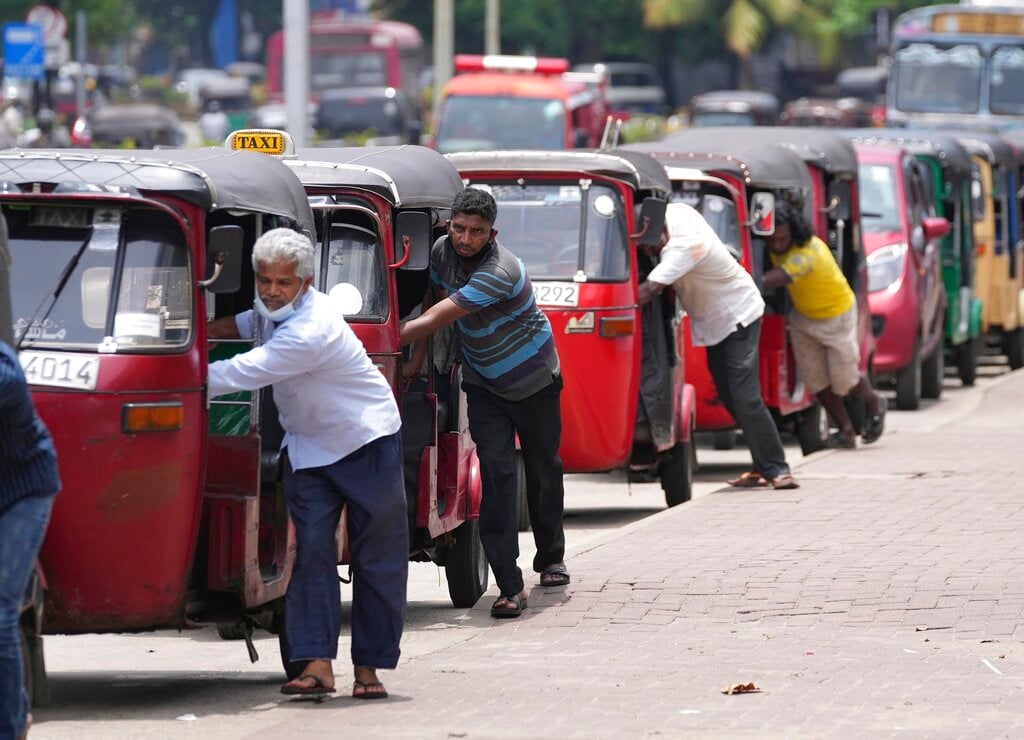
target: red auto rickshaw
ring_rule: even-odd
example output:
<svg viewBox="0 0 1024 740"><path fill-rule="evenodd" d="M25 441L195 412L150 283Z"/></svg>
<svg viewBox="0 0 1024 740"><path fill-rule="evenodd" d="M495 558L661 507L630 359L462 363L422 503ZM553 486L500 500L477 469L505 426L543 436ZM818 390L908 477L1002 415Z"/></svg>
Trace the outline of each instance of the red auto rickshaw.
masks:
<svg viewBox="0 0 1024 740"><path fill-rule="evenodd" d="M206 400L207 319L251 306L254 280L244 252L262 231L283 225L314 235L313 218L301 184L282 163L258 155L217 151L37 151L0 152L0 176L6 183L0 202L11 235L13 332L22 343L21 362L33 392L34 403L53 435L63 484L39 560L46 589L43 630L50 633L134 631L208 624L229 628L243 620L277 630L294 555L294 541L283 498L269 391L210 408ZM243 421L228 433L221 408L240 413Z"/></svg>
<svg viewBox="0 0 1024 740"><path fill-rule="evenodd" d="M664 166L673 185L672 200L688 204L700 211L738 261L750 272L759 286L764 272L770 268L765 239L770 233L775 199L801 198L809 206L812 183L803 159L787 148L773 144L754 144L742 135L725 144L716 141L704 147L679 141L676 137L659 142L630 145L630 149L647 152ZM828 433L828 419L823 407L809 394L799 379L787 329L788 298L784 289L765 294L766 309L761 328L759 363L763 400L782 429L795 431L805 454L824 447ZM686 334L685 350L688 379L695 385L697 401L696 430L715 433L715 447L731 447L736 423L720 400L709 372L704 348L693 346L689 336L689 321L683 321Z"/></svg>
<svg viewBox="0 0 1024 740"><path fill-rule="evenodd" d="M653 266L637 247L659 242L670 184L661 165L643 153L614 150L591 152L511 151L448 154L469 186L487 189L497 199L499 240L522 260L533 284L536 301L551 321L565 382L562 404L563 433L560 451L566 473L623 470L645 471L659 477L669 506L690 500L695 459L692 441L695 400L693 387L687 384L679 348L675 303L671 297L638 307L638 282Z"/></svg>

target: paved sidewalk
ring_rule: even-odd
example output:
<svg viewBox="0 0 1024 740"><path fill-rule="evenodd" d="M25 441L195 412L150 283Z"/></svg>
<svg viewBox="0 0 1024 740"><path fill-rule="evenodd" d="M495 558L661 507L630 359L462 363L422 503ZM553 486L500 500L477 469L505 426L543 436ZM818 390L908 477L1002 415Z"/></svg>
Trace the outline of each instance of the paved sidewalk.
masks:
<svg viewBox="0 0 1024 740"><path fill-rule="evenodd" d="M929 433L889 434L872 447L815 456L798 470L802 488L788 492L726 490L647 519L570 559L574 582L568 589L533 589L524 619L493 623L486 611L494 597L486 596L472 613L465 642L404 664L388 681L393 700L377 704L338 698L320 705L292 704L275 711L261 735L290 734L300 725L311 733L405 737L484 737L803 736L1024 737L1024 623L1024 424L1024 374L1015 372L942 413ZM729 684L753 682L762 692L728 697L720 691Z"/></svg>

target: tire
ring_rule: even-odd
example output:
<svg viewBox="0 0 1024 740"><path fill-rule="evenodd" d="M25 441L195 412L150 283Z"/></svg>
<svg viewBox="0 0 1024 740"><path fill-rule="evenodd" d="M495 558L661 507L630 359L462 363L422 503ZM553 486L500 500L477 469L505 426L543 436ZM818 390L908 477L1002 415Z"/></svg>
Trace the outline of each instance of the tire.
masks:
<svg viewBox="0 0 1024 740"><path fill-rule="evenodd" d="M245 640L245 625L239 623L230 625L217 625L218 636L223 640L228 641Z"/></svg>
<svg viewBox="0 0 1024 740"><path fill-rule="evenodd" d="M977 377L977 362L980 339L976 338L971 338L959 345L956 351L956 361L958 374L964 386L969 387L974 385Z"/></svg>
<svg viewBox="0 0 1024 740"><path fill-rule="evenodd" d="M721 430L712 432L712 449L725 451L734 449L737 444L737 434L736 430Z"/></svg>
<svg viewBox="0 0 1024 740"><path fill-rule="evenodd" d="M479 535L479 521L474 519L466 521L454 531L455 542L448 550L445 561L445 571L449 594L455 608L471 608L487 589L489 579L488 566Z"/></svg>
<svg viewBox="0 0 1024 740"><path fill-rule="evenodd" d="M274 629L276 630L278 636L280 653L283 667L288 681L293 680L301 675L310 661L305 660L292 662L289 658L289 651L285 636L285 629L286 613L282 599L281 609L275 621Z"/></svg>
<svg viewBox="0 0 1024 740"><path fill-rule="evenodd" d="M667 506L673 507L691 500L695 463L693 446L692 442L679 442L669 451L668 456L659 464L659 475Z"/></svg>
<svg viewBox="0 0 1024 740"><path fill-rule="evenodd" d="M519 532L525 532L530 531L531 526L527 496L527 489L524 457L521 450L516 450L516 457L517 485L517 528Z"/></svg>
<svg viewBox="0 0 1024 740"><path fill-rule="evenodd" d="M921 396L928 399L939 399L942 393L944 380L945 366L944 348L940 343L933 352L924 362L922 366L922 373Z"/></svg>
<svg viewBox="0 0 1024 740"><path fill-rule="evenodd" d="M1024 366L1024 330L1018 328L1012 331L1004 332L1003 338L1004 348L1007 358L1008 364L1011 370L1019 369Z"/></svg>
<svg viewBox="0 0 1024 740"><path fill-rule="evenodd" d="M827 442L829 431L829 425L828 416L823 406L816 401L812 406L799 412L796 421L796 430L801 449L803 455L808 455L827 447Z"/></svg>
<svg viewBox="0 0 1024 740"><path fill-rule="evenodd" d="M919 408L922 388L922 366L919 348L919 344L915 343L911 363L900 371L897 376L896 389L896 403L898 408L902 410L915 410Z"/></svg>

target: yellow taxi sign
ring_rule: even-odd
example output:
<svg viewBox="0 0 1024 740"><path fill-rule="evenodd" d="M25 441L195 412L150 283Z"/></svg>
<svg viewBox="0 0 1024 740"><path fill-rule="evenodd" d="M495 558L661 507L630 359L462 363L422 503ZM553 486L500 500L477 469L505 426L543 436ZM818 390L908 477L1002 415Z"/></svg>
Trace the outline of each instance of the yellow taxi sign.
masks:
<svg viewBox="0 0 1024 740"><path fill-rule="evenodd" d="M294 142L288 133L280 130L268 129L244 129L230 133L225 142L226 148L237 151L252 151L277 156L294 154Z"/></svg>

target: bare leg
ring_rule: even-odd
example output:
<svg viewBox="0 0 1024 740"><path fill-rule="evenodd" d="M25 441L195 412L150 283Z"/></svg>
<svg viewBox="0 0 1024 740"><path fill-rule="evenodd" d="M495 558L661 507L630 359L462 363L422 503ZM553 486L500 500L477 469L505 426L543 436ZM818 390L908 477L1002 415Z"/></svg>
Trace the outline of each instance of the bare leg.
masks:
<svg viewBox="0 0 1024 740"><path fill-rule="evenodd" d="M869 415L874 415L879 412L880 404L880 397L870 384L867 377L862 374L857 384L851 389L850 393L864 401L866 405L866 409Z"/></svg>
<svg viewBox="0 0 1024 740"><path fill-rule="evenodd" d="M854 427L846 408L843 398L835 393L831 388L828 388L818 393L817 397L829 413L836 421L843 436L849 440L855 440L856 434Z"/></svg>

